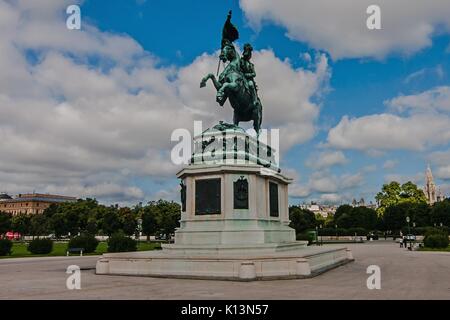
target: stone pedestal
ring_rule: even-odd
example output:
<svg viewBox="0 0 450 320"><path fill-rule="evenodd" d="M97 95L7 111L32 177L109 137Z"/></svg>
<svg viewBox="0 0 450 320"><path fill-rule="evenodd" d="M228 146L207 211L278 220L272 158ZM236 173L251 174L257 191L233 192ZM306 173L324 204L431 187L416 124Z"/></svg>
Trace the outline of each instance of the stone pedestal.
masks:
<svg viewBox="0 0 450 320"><path fill-rule="evenodd" d="M194 151L190 164L176 175L181 180L182 208L180 226L175 232L175 243L162 245L162 251L109 254L103 255L97 263L97 274L111 274L235 280L250 281L248 280L310 277L329 269L352 260L351 253L345 247L328 249L320 247L307 247L307 241L296 241L295 230L289 227L288 200L288 185L292 180L282 174L275 160L274 151L270 147L248 135L240 128L222 123L194 138Z"/></svg>

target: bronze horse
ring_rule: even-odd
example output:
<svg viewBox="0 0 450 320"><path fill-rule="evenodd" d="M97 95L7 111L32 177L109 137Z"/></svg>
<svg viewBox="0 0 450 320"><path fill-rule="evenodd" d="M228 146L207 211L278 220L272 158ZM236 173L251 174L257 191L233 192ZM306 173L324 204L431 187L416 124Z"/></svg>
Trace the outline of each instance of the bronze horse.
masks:
<svg viewBox="0 0 450 320"><path fill-rule="evenodd" d="M216 100L222 107L228 98L231 106L234 110L233 123L238 126L240 121L253 121L254 130L259 134L262 121L262 104L258 97L255 103L247 80L242 72L241 67L240 59L232 43L229 42L224 45L219 58L224 62L229 62L221 74L218 79L211 73L205 76L200 83L200 87L205 87L208 80L211 79L217 91Z"/></svg>

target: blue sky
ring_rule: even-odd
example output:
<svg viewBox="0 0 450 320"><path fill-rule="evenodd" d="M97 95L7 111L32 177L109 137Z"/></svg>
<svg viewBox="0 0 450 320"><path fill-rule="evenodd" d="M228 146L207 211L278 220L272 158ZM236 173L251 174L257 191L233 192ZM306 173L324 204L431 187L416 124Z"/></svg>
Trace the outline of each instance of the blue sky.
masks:
<svg viewBox="0 0 450 320"><path fill-rule="evenodd" d="M449 192L450 167L448 163L450 135L446 128L450 103L449 75L450 71L450 20L444 13L448 5L433 0L425 11L419 1L413 1L406 11L398 2L380 1L383 29L370 31L365 26L365 0L353 6L351 0L342 1L340 5L332 1L320 0L316 6L307 1L258 2L254 0L180 1L145 0L129 1L113 0L109 1L87 0L79 3L82 11L83 27L79 34L85 35L68 44L60 39L40 35L41 39L34 42L23 29L16 38L27 53L26 60L37 82L51 92L47 102L55 103L55 110L63 110L61 102L72 112L89 110L91 117L113 114L115 109L95 110L96 106L106 102L111 93L126 87L127 94L114 100L137 105L129 108L139 114L141 101L136 101L139 91L148 92L149 110L155 114L166 108L160 100L195 108L210 99L214 104L214 96L201 92L190 95L182 92L185 86L194 86L187 73L194 73L205 66L211 67L220 44L221 29L228 10L233 9L233 21L240 31L239 45L250 41L256 51L255 63L267 118L263 119L263 126L275 128L284 126L284 120L276 115L276 107L291 113L298 123L298 130L286 124L294 138L282 155L282 167L297 179L291 189L290 203L314 200L322 202L345 203L353 198L371 200L382 184L394 179L403 181L412 180L422 186L427 162L432 165L434 175L443 192ZM130 118L126 125L136 128L122 127L115 132L110 126L119 124L109 118L98 121L100 135L107 132L119 139L116 146L107 146L101 141L88 143L89 138L66 138L74 145L71 156L81 168L75 172L67 163L58 165L62 176L70 176L76 189L62 178L48 179L47 161L34 174L47 177L38 186L30 176L24 180L3 173L5 188L12 192L30 188L94 196L104 201L129 203L161 197L177 199L177 182L171 168L166 168L157 161L169 161L170 137L162 131L143 132L136 145L130 140L140 127ZM265 77L273 64L298 82L299 99L286 101L271 92L264 96L270 77ZM62 74L54 75L56 68L92 78L93 93L78 91L82 86L74 83L60 84ZM65 18L64 3L41 9L55 13L55 25ZM118 154L117 163L100 164L104 154L95 154L105 145L105 153L112 157ZM21 12L37 12L38 8L17 4L12 8ZM29 22L32 27L43 25L41 13ZM215 115L231 119L232 114L229 108ZM11 100L14 96L14 87L1 92ZM84 169L80 161L96 162L92 169ZM5 173L11 159L0 158ZM169 92L161 98L150 95L159 90ZM283 97L286 86L279 85L279 96ZM165 138L152 140L160 132ZM152 168L149 161L164 169ZM91 99L89 108L82 103ZM87 48L74 49L76 44ZM159 154L155 161L152 157L155 152ZM195 120L202 120L201 116L194 115ZM320 159L330 159L321 165ZM329 8L321 10L324 2ZM2 41L10 41L4 35Z"/></svg>
<svg viewBox="0 0 450 320"><path fill-rule="evenodd" d="M147 1L140 4L121 1L111 1L107 7L98 7L98 1L90 0L83 5L84 13L103 30L129 34L148 50L158 56L164 64L186 65L203 52L214 52L217 48L224 16L229 9L234 10L233 21L239 28L241 41L250 41L256 49L271 48L280 59L289 58L294 67L302 67L303 62L299 55L305 52L313 53L316 49L310 47L308 43L290 40L286 35L286 28L269 23L265 24L260 30L253 30L240 9L237 1L197 1L193 2ZM401 93L406 95L427 90L437 86L448 84L448 74L450 69L448 47L449 39L447 35L433 37L433 45L410 56L392 54L382 60L350 58L331 62L332 76L330 80L330 91L322 101L321 111L318 123L324 127L315 137L306 143L295 147L283 158L284 163L298 170L301 176L307 176L312 170L305 166L303 161L312 153L318 152L317 145L326 139L328 127L336 125L342 116L359 117L369 114L380 113L385 110L384 101L394 97ZM419 172L423 172L427 164L426 153L391 151L380 157L371 157L363 153L348 151L349 162L345 166L334 168L333 172L353 173L373 164L378 169L367 175L367 190L354 190L354 198L373 195L385 181L381 173L387 172L382 167L385 161L392 159L399 162L394 171L398 175L414 176ZM405 83L405 79L416 72L425 69L433 69L439 66L443 69L443 76L420 76ZM303 199L291 199L291 201L303 201ZM314 193L311 198L318 197Z"/></svg>

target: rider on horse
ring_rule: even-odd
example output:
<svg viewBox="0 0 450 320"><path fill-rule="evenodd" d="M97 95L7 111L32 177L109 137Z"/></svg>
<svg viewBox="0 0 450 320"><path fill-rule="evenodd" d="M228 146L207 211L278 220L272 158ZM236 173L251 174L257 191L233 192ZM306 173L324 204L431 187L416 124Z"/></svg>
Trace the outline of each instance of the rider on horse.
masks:
<svg viewBox="0 0 450 320"><path fill-rule="evenodd" d="M240 63L241 70L244 74L245 79L246 78L248 86L253 98L253 105L255 105L255 107L258 102L257 99L258 99L257 92L257 87L254 79L256 76L254 65L250 60L252 56L253 47L248 43L244 45L244 50Z"/></svg>
<svg viewBox="0 0 450 320"><path fill-rule="evenodd" d="M211 73L205 76L200 83L200 87L204 87L209 79L212 81L217 91L216 100L222 107L228 98L231 106L234 110L233 121L234 125L238 125L242 121L253 121L253 127L258 134L261 127L262 117L262 105L257 93L257 87L254 80L256 75L254 65L250 61L253 49L250 44L245 44L242 58L238 55L233 43L239 36L237 29L231 24L231 11L224 26L222 37L222 48L220 56L220 60L225 63L228 63L223 71L219 76L218 79Z"/></svg>

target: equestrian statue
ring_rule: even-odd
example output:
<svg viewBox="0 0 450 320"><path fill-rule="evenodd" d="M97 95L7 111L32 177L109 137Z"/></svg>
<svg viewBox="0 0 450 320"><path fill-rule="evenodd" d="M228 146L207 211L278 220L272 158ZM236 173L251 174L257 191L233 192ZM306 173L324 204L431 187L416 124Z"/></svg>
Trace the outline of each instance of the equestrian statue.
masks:
<svg viewBox="0 0 450 320"><path fill-rule="evenodd" d="M253 48L250 44L246 44L241 58L235 48L233 42L239 38L239 33L237 29L231 22L232 11L230 11L223 28L221 52L219 58L219 67L221 62L228 63L217 79L215 75L211 73L205 76L200 83L200 87L205 87L208 80L211 79L217 91L216 100L222 107L228 99L234 111L233 121L234 125L238 126L240 122L253 121L254 130L259 134L262 121L262 105L257 92L258 88L255 82L256 75L254 65L251 61Z"/></svg>

